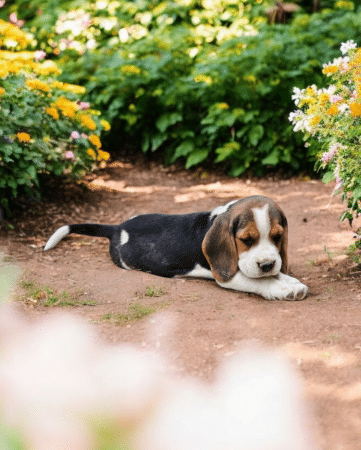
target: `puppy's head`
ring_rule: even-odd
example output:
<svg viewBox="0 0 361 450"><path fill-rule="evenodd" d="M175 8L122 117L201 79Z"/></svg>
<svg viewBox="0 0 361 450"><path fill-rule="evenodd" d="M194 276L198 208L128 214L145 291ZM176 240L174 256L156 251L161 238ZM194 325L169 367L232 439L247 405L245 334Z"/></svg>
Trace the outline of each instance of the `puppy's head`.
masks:
<svg viewBox="0 0 361 450"><path fill-rule="evenodd" d="M270 199L260 196L251 196L229 204L225 211L217 215L211 227L205 236L202 246L203 252L211 268L213 275L217 281L224 283L232 279L239 269L248 278L258 278L277 275L280 271L287 273L287 220L281 209ZM220 211L218 207L215 211Z"/></svg>

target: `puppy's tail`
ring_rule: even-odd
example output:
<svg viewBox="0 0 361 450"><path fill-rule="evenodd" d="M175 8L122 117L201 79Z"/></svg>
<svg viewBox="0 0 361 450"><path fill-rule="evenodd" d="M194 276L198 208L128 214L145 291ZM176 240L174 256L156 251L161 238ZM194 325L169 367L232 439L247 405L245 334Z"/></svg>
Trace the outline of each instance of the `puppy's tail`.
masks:
<svg viewBox="0 0 361 450"><path fill-rule="evenodd" d="M88 224L76 224L72 225L68 225L60 227L49 239L44 247L44 251L50 250L58 244L63 238L72 233L91 236L98 237L105 237L111 239L115 232L116 226L110 225Z"/></svg>

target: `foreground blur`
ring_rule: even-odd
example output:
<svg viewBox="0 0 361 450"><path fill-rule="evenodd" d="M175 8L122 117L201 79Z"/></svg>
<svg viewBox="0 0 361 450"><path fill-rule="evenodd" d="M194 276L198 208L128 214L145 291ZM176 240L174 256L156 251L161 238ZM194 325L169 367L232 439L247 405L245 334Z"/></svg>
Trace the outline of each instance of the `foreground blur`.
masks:
<svg viewBox="0 0 361 450"><path fill-rule="evenodd" d="M214 384L208 384L192 378L180 378L169 372L167 360L153 353L142 351L134 346L122 345L110 347L99 343L94 327L68 314L53 314L34 324L25 322L10 304L3 302L0 309L0 441L2 449L57 450L68 449L85 450L221 450L314 450L305 407L303 403L298 376L290 365L280 354L260 348L247 348L220 364ZM4 297L15 277L13 269L0 267L0 289Z"/></svg>

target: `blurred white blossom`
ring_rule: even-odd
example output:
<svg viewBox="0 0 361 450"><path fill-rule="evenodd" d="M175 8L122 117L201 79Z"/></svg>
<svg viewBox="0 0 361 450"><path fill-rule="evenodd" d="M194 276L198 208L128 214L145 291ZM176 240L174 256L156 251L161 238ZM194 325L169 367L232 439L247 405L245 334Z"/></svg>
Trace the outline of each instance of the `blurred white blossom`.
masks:
<svg viewBox="0 0 361 450"><path fill-rule="evenodd" d="M0 440L4 440L4 449L57 450L102 450L111 448L137 450L314 450L307 421L307 414L302 400L298 376L280 354L258 348L244 350L222 364L213 385L189 378L179 378L169 372L170 364L154 353L142 351L131 345L108 346L101 344L94 327L68 314L53 314L37 322L29 323L20 317L11 305L4 303L0 307L0 407L1 411ZM149 329L159 343L169 331L170 321L161 315L158 320L153 319ZM12 272L0 266L0 292L14 283ZM20 444L14 447L6 437L12 433L19 437Z"/></svg>

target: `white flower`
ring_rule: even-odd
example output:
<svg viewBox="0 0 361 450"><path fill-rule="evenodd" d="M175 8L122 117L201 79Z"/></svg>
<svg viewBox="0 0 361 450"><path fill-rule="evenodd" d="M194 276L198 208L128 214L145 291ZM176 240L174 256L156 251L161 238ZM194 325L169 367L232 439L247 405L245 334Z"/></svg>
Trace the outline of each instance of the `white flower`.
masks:
<svg viewBox="0 0 361 450"><path fill-rule="evenodd" d="M120 29L118 34L119 36L120 41L123 43L127 42L129 38L129 36L128 32L126 28L121 28L123 29Z"/></svg>
<svg viewBox="0 0 361 450"><path fill-rule="evenodd" d="M298 117L303 116L303 115L302 111L298 110L295 111L290 113L289 116L289 121L293 123L296 121Z"/></svg>
<svg viewBox="0 0 361 450"><path fill-rule="evenodd" d="M293 99L297 107L300 101L303 98L304 90L303 88L302 90L296 87L294 87L293 90L292 101Z"/></svg>
<svg viewBox="0 0 361 450"><path fill-rule="evenodd" d="M312 129L309 124L310 118L305 115L302 111L298 110L295 111L290 113L289 116L289 121L293 123L294 127L294 132L301 130L301 131L305 131L312 132Z"/></svg>
<svg viewBox="0 0 361 450"><path fill-rule="evenodd" d="M349 110L349 105L345 103L342 103L338 108L341 113L345 113L344 112Z"/></svg>
<svg viewBox="0 0 361 450"><path fill-rule="evenodd" d="M327 89L322 89L322 92L326 93L330 95L333 95L335 92L337 88L335 85L331 84Z"/></svg>
<svg viewBox="0 0 361 450"><path fill-rule="evenodd" d="M84 450L95 448L93 424L116 420L120 431L122 426L128 426L130 422L140 422L159 403L158 396L164 386L160 370L159 358L131 347L108 348L97 343L91 327L69 315L54 315L36 324L29 325L15 320L7 313L6 320L0 320L1 351L0 360L0 405L2 421L6 426L21 430L27 448L34 450L65 450L69 449ZM15 327L12 331L6 322L10 323Z"/></svg>
<svg viewBox="0 0 361 450"><path fill-rule="evenodd" d="M302 402L298 377L281 355L263 350L245 350L222 366L215 383L211 385L189 380L176 380L168 387L169 391L159 409L155 410L139 436L136 448L140 450L218 450L222 449L233 450L241 449L254 450L286 449L309 450L314 448L307 427L307 415Z"/></svg>
<svg viewBox="0 0 361 450"><path fill-rule="evenodd" d="M357 48L357 44L352 40L349 40L349 41L342 43L340 49L342 54L345 54L351 49Z"/></svg>

